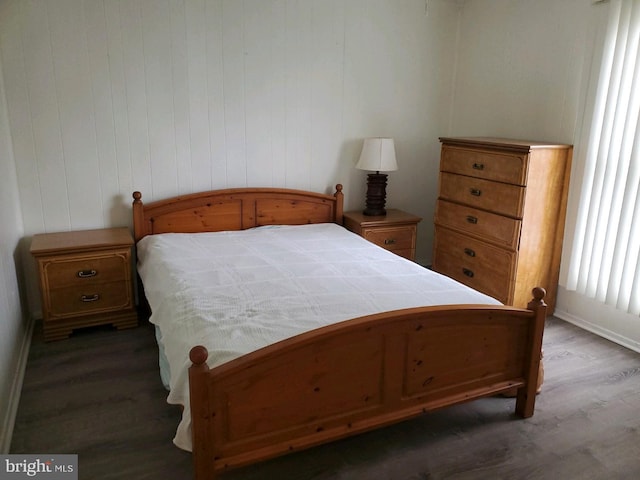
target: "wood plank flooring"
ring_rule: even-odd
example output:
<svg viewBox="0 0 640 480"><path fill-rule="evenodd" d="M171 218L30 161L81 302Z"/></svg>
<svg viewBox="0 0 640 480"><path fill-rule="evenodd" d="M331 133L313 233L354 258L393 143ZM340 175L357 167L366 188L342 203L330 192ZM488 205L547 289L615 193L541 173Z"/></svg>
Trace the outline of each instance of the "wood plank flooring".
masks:
<svg viewBox="0 0 640 480"><path fill-rule="evenodd" d="M514 399L489 398L431 413L404 423L222 474L220 480L327 480L526 479L599 480L640 478L640 355L557 319L549 318L545 333L545 381L532 418L524 420L513 417ZM80 331L67 340L44 344L38 327L34 335L11 448L11 453L78 453L80 479L191 479L191 455L176 448L171 441L180 413L177 408L166 404L157 366L157 351L151 326L147 322L136 329L117 332L105 327Z"/></svg>

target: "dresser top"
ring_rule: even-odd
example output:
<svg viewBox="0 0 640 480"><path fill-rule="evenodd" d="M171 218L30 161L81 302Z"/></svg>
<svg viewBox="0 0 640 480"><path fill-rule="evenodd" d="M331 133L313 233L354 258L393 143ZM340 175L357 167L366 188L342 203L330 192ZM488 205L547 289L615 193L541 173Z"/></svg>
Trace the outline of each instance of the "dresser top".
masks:
<svg viewBox="0 0 640 480"><path fill-rule="evenodd" d="M97 250L108 248L124 247L133 245L133 239L127 227L121 227L119 228L111 228L38 234L34 235L32 239L30 251L35 256L53 253L57 253L71 251L75 252Z"/></svg>
<svg viewBox="0 0 640 480"><path fill-rule="evenodd" d="M533 141L493 137L439 137L442 143L459 145L464 146L489 147L496 147L506 149L522 151L529 151L535 149L549 148L560 149L567 149L572 148L572 145L547 142Z"/></svg>

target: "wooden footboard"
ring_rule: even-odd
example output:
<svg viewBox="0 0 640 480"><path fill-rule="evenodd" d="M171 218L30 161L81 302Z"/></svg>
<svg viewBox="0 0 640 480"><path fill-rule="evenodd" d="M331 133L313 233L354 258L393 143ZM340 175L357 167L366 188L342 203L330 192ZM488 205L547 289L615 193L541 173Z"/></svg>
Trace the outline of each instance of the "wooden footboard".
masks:
<svg viewBox="0 0 640 480"><path fill-rule="evenodd" d="M474 305L427 307L388 312L350 320L308 332L267 347L212 369L206 365L207 351L203 346L194 347L190 354L192 365L189 370L191 412L192 418L194 471L196 480L213 479L220 471L337 439L409 418L425 412L517 388L515 413L524 418L533 416L546 309L543 289L535 288L528 309Z"/></svg>

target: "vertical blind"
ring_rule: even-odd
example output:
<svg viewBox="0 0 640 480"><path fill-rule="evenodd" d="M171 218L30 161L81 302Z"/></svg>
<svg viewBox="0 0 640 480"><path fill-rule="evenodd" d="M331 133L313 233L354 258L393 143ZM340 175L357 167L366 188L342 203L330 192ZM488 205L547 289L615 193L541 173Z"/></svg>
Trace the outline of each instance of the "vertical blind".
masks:
<svg viewBox="0 0 640 480"><path fill-rule="evenodd" d="M629 313L640 315L640 265L639 261L640 243L640 137L639 124L640 102L640 63L639 59L640 23L640 0L611 0L610 11L602 58L593 105L591 124L583 145L585 153L584 174L567 278L567 288Z"/></svg>

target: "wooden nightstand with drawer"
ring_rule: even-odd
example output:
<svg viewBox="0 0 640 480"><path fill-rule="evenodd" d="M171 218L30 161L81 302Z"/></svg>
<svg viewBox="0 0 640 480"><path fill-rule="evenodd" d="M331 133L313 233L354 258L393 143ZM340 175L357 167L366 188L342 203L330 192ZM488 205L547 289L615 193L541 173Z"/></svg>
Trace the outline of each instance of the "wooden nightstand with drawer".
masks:
<svg viewBox="0 0 640 480"><path fill-rule="evenodd" d="M410 260L415 261L415 253L417 233L417 224L421 221L420 217L395 209L387 209L387 214L382 216L368 216L359 211L345 212L343 216L343 224L347 229L380 246Z"/></svg>
<svg viewBox="0 0 640 480"><path fill-rule="evenodd" d="M45 342L67 338L76 328L107 324L111 324L119 329L135 327L139 324L134 299L131 250L134 242L127 227L55 233L33 235L30 251L37 261L42 304L43 328Z"/></svg>
<svg viewBox="0 0 640 480"><path fill-rule="evenodd" d="M572 149L571 145L553 144L495 138L441 138L442 146L440 163L439 196L436 207L433 269L487 294L509 305L525 307L531 298L531 288L539 286L547 290L546 301L550 315L554 309L559 273Z"/></svg>

